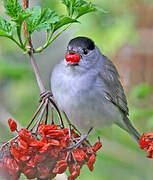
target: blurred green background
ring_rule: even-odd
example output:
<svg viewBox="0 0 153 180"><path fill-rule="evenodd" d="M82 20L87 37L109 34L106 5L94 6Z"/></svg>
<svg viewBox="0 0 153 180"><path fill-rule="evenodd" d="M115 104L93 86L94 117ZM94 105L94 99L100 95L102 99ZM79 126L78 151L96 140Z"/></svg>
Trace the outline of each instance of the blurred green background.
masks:
<svg viewBox="0 0 153 180"><path fill-rule="evenodd" d="M141 133L153 131L153 23L152 19L153 15L153 0L91 0L106 11L106 13L97 12L86 15L80 19L81 24L75 24L57 40L42 54L36 56L40 72L44 83L48 90L50 85L49 79L51 71L54 65L64 56L67 43L71 38L78 35L85 36L92 38L104 54L110 58L118 68L125 91L127 96L130 113L130 118L134 125ZM8 117L12 117L18 121L21 126L25 126L31 118L39 103L39 91L28 57L22 54L18 48L11 42L4 38L0 38L0 125L0 141L5 141L12 136L7 127L7 121ZM82 180L86 179L91 180L153 180L153 160L145 158L145 152L142 152L127 133L115 126L96 131L90 137L91 141L95 141L94 137L99 135L102 137L103 147L98 154L94 170L91 174L88 169L84 167L78 180ZM31 6L38 5L50 7L63 14L65 10L60 0L43 0L41 1L31 1ZM32 36L34 47L44 43L44 32L40 34L36 33ZM0 0L0 14L5 13Z"/></svg>

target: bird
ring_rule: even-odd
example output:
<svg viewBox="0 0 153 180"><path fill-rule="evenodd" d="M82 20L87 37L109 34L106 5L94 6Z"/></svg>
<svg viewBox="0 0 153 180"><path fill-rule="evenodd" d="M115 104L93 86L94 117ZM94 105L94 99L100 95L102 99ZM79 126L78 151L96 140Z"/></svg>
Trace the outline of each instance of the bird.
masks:
<svg viewBox="0 0 153 180"><path fill-rule="evenodd" d="M69 41L67 48L65 57L55 65L51 74L51 90L55 101L60 109L65 112L68 117L74 124L77 127L84 131L92 127L100 129L113 124L117 125L128 133L133 137L137 144L139 144L140 135L129 119L128 117L129 111L125 94L119 78L119 74L117 70L112 61L107 58L99 49L96 45L94 41L87 37L80 36L74 38Z"/></svg>

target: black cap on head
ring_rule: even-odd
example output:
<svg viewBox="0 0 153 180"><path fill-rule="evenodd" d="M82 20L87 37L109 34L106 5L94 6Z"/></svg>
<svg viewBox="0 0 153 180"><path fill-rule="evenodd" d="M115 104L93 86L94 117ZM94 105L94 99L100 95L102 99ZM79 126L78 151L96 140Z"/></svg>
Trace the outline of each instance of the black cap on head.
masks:
<svg viewBox="0 0 153 180"><path fill-rule="evenodd" d="M90 39L86 37L77 37L73 39L69 42L68 47L74 48L77 47L75 48L79 47L83 49L93 50L95 47L95 46L94 42Z"/></svg>

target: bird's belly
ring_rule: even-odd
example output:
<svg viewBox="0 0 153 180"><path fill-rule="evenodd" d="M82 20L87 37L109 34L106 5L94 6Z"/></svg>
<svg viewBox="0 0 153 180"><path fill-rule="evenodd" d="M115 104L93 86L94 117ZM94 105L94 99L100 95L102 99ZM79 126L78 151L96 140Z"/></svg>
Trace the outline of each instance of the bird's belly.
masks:
<svg viewBox="0 0 153 180"><path fill-rule="evenodd" d="M61 109L65 111L68 116L76 126L83 130L87 130L92 127L97 128L102 128L106 126L110 125L120 117L118 117L120 114L118 108L117 108L110 102L101 95L89 93L83 93L78 96L78 94L71 95L68 93L63 93L62 95L62 99L60 98L56 98L57 102Z"/></svg>

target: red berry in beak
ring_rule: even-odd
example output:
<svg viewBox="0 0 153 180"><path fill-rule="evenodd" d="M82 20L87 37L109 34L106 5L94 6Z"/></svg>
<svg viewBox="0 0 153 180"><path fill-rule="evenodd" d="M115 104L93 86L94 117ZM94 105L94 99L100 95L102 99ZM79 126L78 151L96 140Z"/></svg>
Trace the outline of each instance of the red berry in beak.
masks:
<svg viewBox="0 0 153 180"><path fill-rule="evenodd" d="M77 53L72 53L72 52L68 54L65 56L66 61L70 64L77 63L80 61L80 55Z"/></svg>

